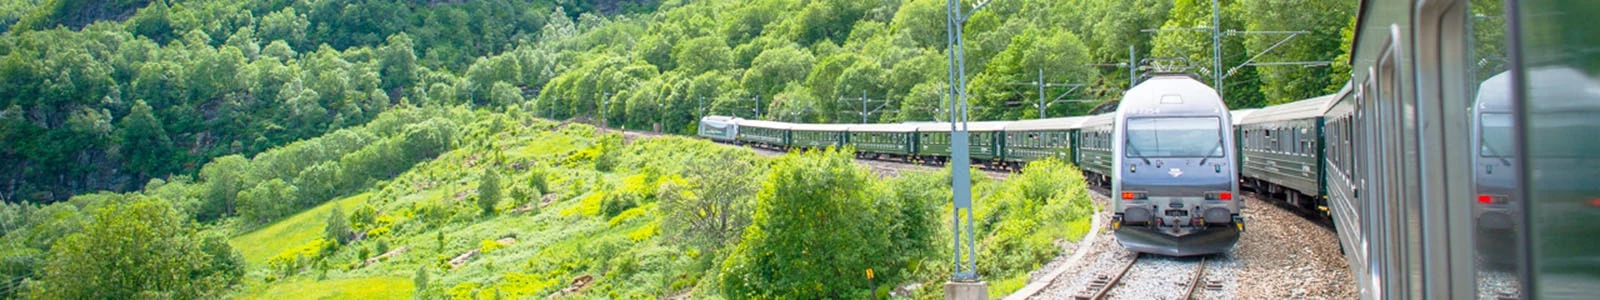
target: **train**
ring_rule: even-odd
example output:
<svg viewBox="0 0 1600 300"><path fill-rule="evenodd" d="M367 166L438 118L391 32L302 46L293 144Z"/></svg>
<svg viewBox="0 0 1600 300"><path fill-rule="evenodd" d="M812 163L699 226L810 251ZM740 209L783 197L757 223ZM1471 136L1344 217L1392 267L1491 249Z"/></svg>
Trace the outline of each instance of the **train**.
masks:
<svg viewBox="0 0 1600 300"><path fill-rule="evenodd" d="M1188 256L1225 253L1236 244L1244 227L1240 201L1233 196L1239 192L1231 115L1217 91L1193 77L1159 73L1143 81L1127 91L1119 102L1113 118L1110 146L1113 170L1098 175L1110 174L1112 226L1117 241L1129 251L1176 256Z"/></svg>
<svg viewBox="0 0 1600 300"><path fill-rule="evenodd" d="M1017 170L1032 161L1053 158L1079 165L1091 184L1112 190L1113 223L1119 243L1131 251L1177 256L1214 254L1229 251L1245 228L1240 212L1243 205L1232 196L1238 193L1237 164L1233 120L1217 93L1188 74L1151 74L1120 101L1117 111L1100 115L1013 121L968 122L972 164L988 169ZM852 147L857 157L939 165L949 163L951 123L913 122L890 124L811 124L753 120L713 115L702 118L696 135L715 141L776 150Z"/></svg>
<svg viewBox="0 0 1600 300"><path fill-rule="evenodd" d="M1600 150L1600 140L1591 136L1600 130L1600 38L1589 30L1600 27L1600 5L1573 1L1363 0L1359 5L1348 65L1340 90L1330 94L1257 109L1232 110L1217 117L1230 120L1232 158L1237 186L1322 215L1331 221L1354 280L1363 299L1590 298L1600 280L1600 227L1591 220L1600 219ZM1118 129L1127 119L1111 114L1005 122L973 123L973 164L1008 170L1042 157L1060 157L1082 168L1089 183L1099 186L1118 186L1123 168L1133 169L1119 149L1126 143ZM701 135L726 142L778 149L817 147L820 143L796 143L795 129L833 131L829 145L854 145L862 157L893 157L916 162L947 163L949 123L905 123L889 125L831 125L823 127L723 117L706 117L720 125L701 124ZM894 149L863 147L854 143L862 136L883 136Z"/></svg>

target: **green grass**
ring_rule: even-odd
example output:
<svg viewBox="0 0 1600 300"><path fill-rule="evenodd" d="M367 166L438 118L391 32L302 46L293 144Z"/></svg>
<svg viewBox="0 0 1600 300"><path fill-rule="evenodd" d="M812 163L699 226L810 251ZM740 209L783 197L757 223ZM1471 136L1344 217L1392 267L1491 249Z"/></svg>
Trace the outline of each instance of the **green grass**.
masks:
<svg viewBox="0 0 1600 300"><path fill-rule="evenodd" d="M230 244L241 253L248 265L254 267L265 266L268 259L283 252L305 244L315 239L323 237L328 213L336 206L341 206L345 212L353 210L357 204L362 203L369 197L368 192L333 201L330 201L319 206L302 212L288 218L231 239Z"/></svg>
<svg viewBox="0 0 1600 300"><path fill-rule="evenodd" d="M245 295L241 299L404 299L412 297L414 293L414 287L410 279L391 277L342 279L318 281L307 279L299 279L279 282L266 289L253 294Z"/></svg>

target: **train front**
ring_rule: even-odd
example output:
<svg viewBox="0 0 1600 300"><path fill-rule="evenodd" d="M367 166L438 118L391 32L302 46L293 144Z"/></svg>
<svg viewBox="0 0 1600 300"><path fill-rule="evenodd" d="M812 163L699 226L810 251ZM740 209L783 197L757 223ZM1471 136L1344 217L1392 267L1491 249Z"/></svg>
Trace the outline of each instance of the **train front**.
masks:
<svg viewBox="0 0 1600 300"><path fill-rule="evenodd" d="M1202 255L1226 252L1236 243L1245 226L1240 213L1241 199L1237 199L1237 171L1229 111L1216 92L1208 86L1187 76L1167 75L1154 77L1129 90L1118 107L1114 135L1114 164L1118 169L1112 186L1113 226L1118 242L1131 251L1174 256Z"/></svg>

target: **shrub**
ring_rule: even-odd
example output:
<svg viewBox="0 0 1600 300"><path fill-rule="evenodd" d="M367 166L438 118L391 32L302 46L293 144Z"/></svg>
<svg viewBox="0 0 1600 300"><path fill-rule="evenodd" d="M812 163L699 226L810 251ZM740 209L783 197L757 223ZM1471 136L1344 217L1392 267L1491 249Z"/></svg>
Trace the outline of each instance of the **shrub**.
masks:
<svg viewBox="0 0 1600 300"><path fill-rule="evenodd" d="M626 190L622 190L606 193L604 199L601 203L601 212L607 217L614 217L627 210L636 207L643 198L637 193Z"/></svg>
<svg viewBox="0 0 1600 300"><path fill-rule="evenodd" d="M327 224L325 227L325 233L328 240L337 242L340 246L347 243L351 240L351 229L347 217L343 212L341 208L336 205L332 209L327 218Z"/></svg>
<svg viewBox="0 0 1600 300"><path fill-rule="evenodd" d="M500 181L498 172L490 168L481 175L481 181L478 187L478 191L477 204L482 211L484 215L492 215L502 196Z"/></svg>
<svg viewBox="0 0 1600 300"><path fill-rule="evenodd" d="M888 246L888 230L878 215L874 175L864 167L853 163L851 150L831 150L788 155L779 160L763 184L758 196L752 226L744 232L743 240L724 263L718 278L721 291L730 298L789 298L804 297L863 298L867 284L861 273L866 268L887 267L890 263L883 253ZM772 276L774 270L784 270L783 276Z"/></svg>

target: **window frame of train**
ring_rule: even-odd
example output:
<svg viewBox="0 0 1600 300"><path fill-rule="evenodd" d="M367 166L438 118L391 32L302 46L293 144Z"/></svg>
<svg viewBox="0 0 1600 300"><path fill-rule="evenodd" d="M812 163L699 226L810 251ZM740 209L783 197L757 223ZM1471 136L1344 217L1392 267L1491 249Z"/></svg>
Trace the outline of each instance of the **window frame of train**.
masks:
<svg viewBox="0 0 1600 300"><path fill-rule="evenodd" d="M1445 201L1427 201L1422 204L1423 227L1439 229L1423 231L1424 245L1423 270L1413 270L1432 277L1412 288L1431 298L1456 298L1479 297L1477 276L1479 268L1476 248L1472 246L1476 236L1472 210L1474 189L1472 151L1459 151L1472 148L1472 108L1476 86L1475 72L1470 70L1475 52L1469 18L1475 17L1469 0L1427 1L1417 7L1414 41L1416 76L1417 118L1439 125L1418 128L1418 152L1432 154L1421 158L1421 174L1431 174L1416 179L1423 197ZM1474 270L1467 272L1452 272L1452 270Z"/></svg>

